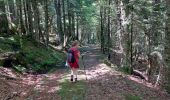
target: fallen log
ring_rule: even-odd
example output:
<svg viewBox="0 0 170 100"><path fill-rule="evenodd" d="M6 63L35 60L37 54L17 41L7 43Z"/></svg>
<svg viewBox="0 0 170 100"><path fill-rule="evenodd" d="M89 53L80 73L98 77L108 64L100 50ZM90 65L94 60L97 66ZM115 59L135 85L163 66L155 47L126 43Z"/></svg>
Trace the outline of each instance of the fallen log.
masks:
<svg viewBox="0 0 170 100"><path fill-rule="evenodd" d="M144 79L144 80L148 81L148 76L141 72L137 70L133 70L133 75L138 76L142 79Z"/></svg>

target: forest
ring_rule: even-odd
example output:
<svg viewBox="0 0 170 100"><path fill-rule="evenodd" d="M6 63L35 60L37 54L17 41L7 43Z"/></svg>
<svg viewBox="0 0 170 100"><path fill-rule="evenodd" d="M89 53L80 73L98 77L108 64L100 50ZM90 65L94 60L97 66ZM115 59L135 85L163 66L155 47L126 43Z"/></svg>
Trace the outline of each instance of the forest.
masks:
<svg viewBox="0 0 170 100"><path fill-rule="evenodd" d="M170 0L0 0L0 100L170 100ZM78 82L72 83L69 81L70 77L70 68L66 66L67 60L67 50L72 47L73 41L78 41L80 46L78 49L80 52L78 75Z"/></svg>

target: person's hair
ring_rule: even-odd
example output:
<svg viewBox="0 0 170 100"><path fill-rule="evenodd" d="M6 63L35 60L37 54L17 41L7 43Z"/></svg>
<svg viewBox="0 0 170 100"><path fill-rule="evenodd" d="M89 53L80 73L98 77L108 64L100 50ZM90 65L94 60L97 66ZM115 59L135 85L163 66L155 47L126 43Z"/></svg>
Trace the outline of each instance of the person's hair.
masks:
<svg viewBox="0 0 170 100"><path fill-rule="evenodd" d="M79 42L77 40L72 42L72 47L73 47L79 44Z"/></svg>

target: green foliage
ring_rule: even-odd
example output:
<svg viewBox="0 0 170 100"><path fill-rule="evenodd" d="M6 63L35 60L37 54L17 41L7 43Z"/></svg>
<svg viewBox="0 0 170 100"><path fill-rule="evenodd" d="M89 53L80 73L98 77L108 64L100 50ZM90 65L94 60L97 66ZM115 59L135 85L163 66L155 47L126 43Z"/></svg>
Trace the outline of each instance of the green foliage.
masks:
<svg viewBox="0 0 170 100"><path fill-rule="evenodd" d="M123 66L125 67L120 67L118 70L126 74L132 74L133 69L132 68L128 66Z"/></svg>
<svg viewBox="0 0 170 100"><path fill-rule="evenodd" d="M64 59L65 59L64 53L57 51L55 51L49 48L48 50L44 45L39 44L29 37L25 37L21 38L18 36L12 36L14 37L6 38L0 38L0 48L2 53L9 52L13 52L18 51L20 52L15 54L16 61L13 61L14 66L13 66L16 71L21 72L26 71L30 71L41 73L45 73L51 70L51 69L60 68L64 65L65 61ZM20 47L21 43L23 45L21 49ZM1 60L0 65L4 64L3 63Z"/></svg>
<svg viewBox="0 0 170 100"><path fill-rule="evenodd" d="M0 46L1 52L9 52L16 51L17 48L17 51L20 47L19 48L19 44L17 41L16 42L14 37L9 37L11 38L0 38Z"/></svg>
<svg viewBox="0 0 170 100"><path fill-rule="evenodd" d="M81 81L78 82L74 84L68 81L64 81L66 82L59 84L61 85L61 89L59 90L59 94L61 98L61 100L69 100L67 99L72 100L84 100L84 98L86 94L86 87L85 82Z"/></svg>
<svg viewBox="0 0 170 100"><path fill-rule="evenodd" d="M17 66L13 66L15 71L21 73L26 72L26 68L25 67L20 65L15 65Z"/></svg>
<svg viewBox="0 0 170 100"><path fill-rule="evenodd" d="M27 67L32 70L38 72L43 73L48 71L52 68L56 67L60 67L64 65L64 61L65 57L63 55L65 54L58 52L54 51L51 49L47 49L45 46L41 45L38 46L37 43L25 40L23 42L23 48L19 56L19 58L19 59L23 59ZM22 58L20 58L21 57L22 55Z"/></svg>
<svg viewBox="0 0 170 100"><path fill-rule="evenodd" d="M106 65L111 67L112 63L111 65L111 62L106 59L105 58L104 62Z"/></svg>
<svg viewBox="0 0 170 100"><path fill-rule="evenodd" d="M142 100L140 97L129 94L125 96L125 99L128 100Z"/></svg>
<svg viewBox="0 0 170 100"><path fill-rule="evenodd" d="M0 67L3 66L3 62L4 63L1 59L0 61Z"/></svg>

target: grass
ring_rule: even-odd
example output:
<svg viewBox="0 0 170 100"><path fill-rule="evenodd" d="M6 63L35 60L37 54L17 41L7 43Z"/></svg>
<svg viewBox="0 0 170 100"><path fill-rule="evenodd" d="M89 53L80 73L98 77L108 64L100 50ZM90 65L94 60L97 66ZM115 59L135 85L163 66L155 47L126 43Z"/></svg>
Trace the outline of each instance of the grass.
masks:
<svg viewBox="0 0 170 100"><path fill-rule="evenodd" d="M125 100L142 100L140 97L129 94L125 96Z"/></svg>
<svg viewBox="0 0 170 100"><path fill-rule="evenodd" d="M66 81L60 84L61 88L59 91L59 94L61 98L61 100L84 100L86 93L86 86L84 81L79 81L76 83L72 83L67 80Z"/></svg>

